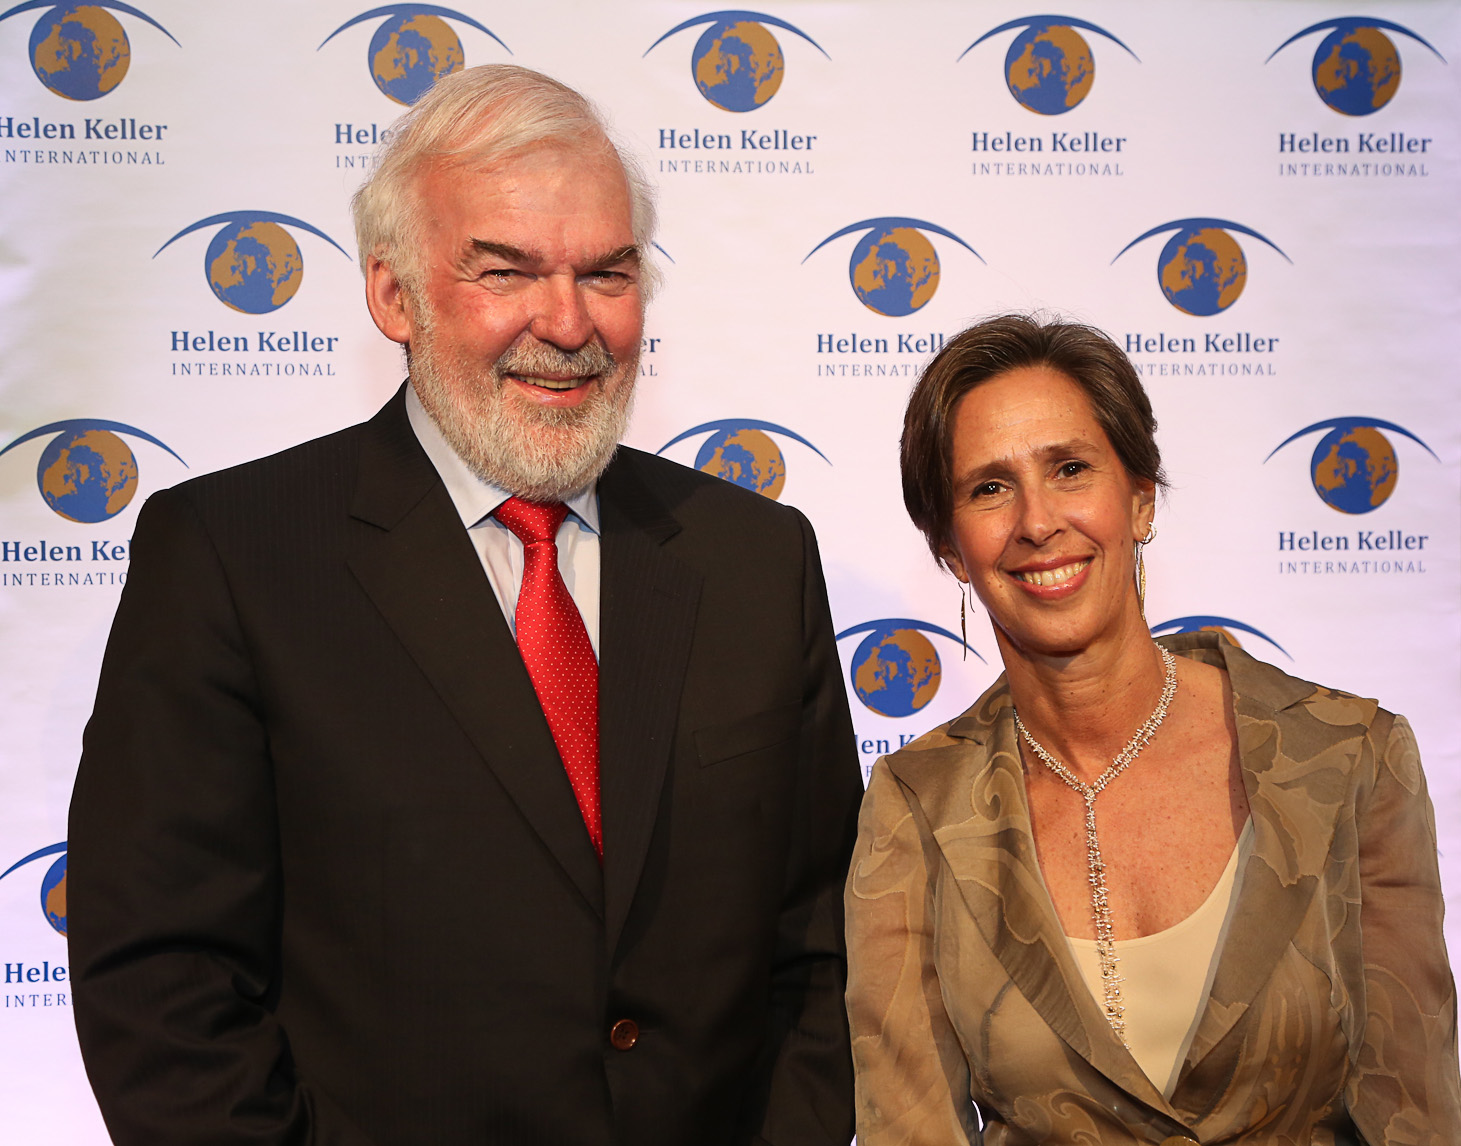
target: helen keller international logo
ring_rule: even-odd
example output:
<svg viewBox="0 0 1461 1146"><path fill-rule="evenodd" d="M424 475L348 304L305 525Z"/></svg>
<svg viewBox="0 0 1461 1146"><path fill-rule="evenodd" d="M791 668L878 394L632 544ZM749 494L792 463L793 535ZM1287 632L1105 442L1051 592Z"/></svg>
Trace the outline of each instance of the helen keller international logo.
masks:
<svg viewBox="0 0 1461 1146"><path fill-rule="evenodd" d="M657 453L661 454L681 442L701 434L707 435L697 453L693 464L697 469L774 500L778 499L785 485L787 465L783 450L772 435L784 436L810 449L830 465L830 460L808 440L788 428L769 422L747 419L723 419L696 426L679 434L664 445Z"/></svg>
<svg viewBox="0 0 1461 1146"><path fill-rule="evenodd" d="M131 5L110 0L98 0L84 4L58 4L51 0L28 0L0 13L0 21L27 11L43 10L29 36L28 51L32 68L42 84L55 94L74 101L92 101L110 93L125 79L131 63L131 44L125 28L111 12L120 12L149 24L176 44L176 39L155 19Z"/></svg>
<svg viewBox="0 0 1461 1146"><path fill-rule="evenodd" d="M740 10L727 10L706 13L684 21L663 34L645 51L644 56L667 39L686 29L708 24L692 50L691 75L698 90L709 103L728 112L749 112L766 105L779 90L785 75L785 59L779 42L767 25L789 31L809 43L830 60L825 50L807 33L782 19L763 13Z"/></svg>
<svg viewBox="0 0 1461 1146"><path fill-rule="evenodd" d="M33 439L53 435L37 462L37 486L44 501L58 515L75 523L96 524L114 517L128 506L136 494L139 474L137 460L130 446L117 434L127 434L156 445L187 466L171 448L143 430L117 422L95 419L73 419L44 425L21 435L0 450L0 456Z"/></svg>
<svg viewBox="0 0 1461 1146"><path fill-rule="evenodd" d="M1396 449L1381 430L1387 430L1415 442L1439 461L1437 455L1415 434L1394 423L1374 418L1353 416L1329 419L1307 426L1291 435L1270 452L1265 463L1284 447L1302 437L1320 430L1326 431L1317 444L1310 460L1310 475L1314 490L1325 504L1342 513L1353 515L1369 513L1383 505L1395 491L1399 467Z"/></svg>
<svg viewBox="0 0 1461 1146"><path fill-rule="evenodd" d="M319 237L348 257L344 249L324 232L295 217L267 211L236 211L213 215L190 224L164 243L154 255L154 259L175 241L195 231L213 226L219 226L204 255L204 274L215 297L236 311L257 315L277 310L294 297L303 280L304 262L300 247L283 226L293 226Z"/></svg>
<svg viewBox="0 0 1461 1146"><path fill-rule="evenodd" d="M450 8L423 4L391 4L364 12L350 19L325 38L317 50L321 49L340 33L360 23L381 19L367 47L367 65L375 85L387 97L402 105L412 105L441 78L463 69L465 56L461 40L447 20L458 21L487 35L511 54L505 43L492 31L471 17Z"/></svg>
<svg viewBox="0 0 1461 1146"><path fill-rule="evenodd" d="M951 231L927 221L902 217L880 217L868 219L843 227L824 239L803 258L803 263L824 246L847 235L861 232L863 237L854 245L849 264L849 279L854 292L867 309L884 316L903 317L918 311L934 297L940 280L940 262L934 245L923 232L927 231L950 239L984 262L969 244Z"/></svg>
<svg viewBox="0 0 1461 1146"><path fill-rule="evenodd" d="M0 880L33 861L55 855L60 856L50 864L42 877L40 887L40 907L47 921L54 930L64 937L67 933L67 895L66 886L67 864L67 842L63 841L35 851L14 863L0 875Z"/></svg>
<svg viewBox="0 0 1461 1146"><path fill-rule="evenodd" d="M836 641L865 634L852 655L850 677L854 692L863 705L873 712L886 717L907 717L924 708L937 694L941 679L941 662L937 649L925 634L938 635L984 659L956 635L936 625L909 618L882 618L850 627L837 634Z"/></svg>
<svg viewBox="0 0 1461 1146"><path fill-rule="evenodd" d="M1236 302L1246 285L1248 266L1243 250L1231 231L1253 237L1270 247L1291 263L1285 252L1259 232L1236 222L1213 218L1189 218L1175 220L1152 228L1127 244L1113 259L1113 263L1133 247L1149 238L1169 231L1174 232L1159 254L1157 272L1158 282L1163 294L1172 306L1189 315L1207 317L1223 312Z"/></svg>
<svg viewBox="0 0 1461 1146"><path fill-rule="evenodd" d="M1291 655L1274 639L1253 626L1231 618L1213 615L1193 615L1176 618L1151 626L1150 630L1153 637L1172 634L1180 634L1211 631L1216 633L1225 641L1236 647L1243 647L1235 633L1242 632L1261 638L1292 660Z"/></svg>
<svg viewBox="0 0 1461 1146"><path fill-rule="evenodd" d="M1095 61L1090 45L1077 29L1094 32L1110 40L1136 59L1135 53L1111 32L1087 21L1061 15L1035 15L1008 21L986 32L961 53L959 60L988 39L1010 30L1021 29L1021 34L1014 37L1006 54L1004 65L1005 80L1011 94L1017 102L1028 110L1042 115L1060 115L1078 106L1091 91L1095 75Z"/></svg>
<svg viewBox="0 0 1461 1146"><path fill-rule="evenodd" d="M1397 32L1422 44L1444 63L1444 58L1435 47L1414 31L1392 21L1371 17L1346 17L1322 21L1297 32L1271 53L1268 60L1299 39L1320 31L1328 31L1316 49L1311 68L1313 87L1326 106L1345 116L1368 116L1386 106L1398 91L1402 73L1401 59L1395 43L1384 32Z"/></svg>

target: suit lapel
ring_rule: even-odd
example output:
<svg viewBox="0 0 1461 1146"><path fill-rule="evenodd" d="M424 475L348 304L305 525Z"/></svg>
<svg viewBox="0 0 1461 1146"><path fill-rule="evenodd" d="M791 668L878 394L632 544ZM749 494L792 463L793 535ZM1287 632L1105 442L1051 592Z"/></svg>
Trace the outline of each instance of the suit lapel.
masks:
<svg viewBox="0 0 1461 1146"><path fill-rule="evenodd" d="M599 681L601 795L604 837L604 883L607 950L614 950L639 883L659 807L676 728L700 591L701 575L667 552L665 542L680 530L679 524L641 478L633 451L621 449L600 482L601 542L600 672Z"/></svg>
<svg viewBox="0 0 1461 1146"><path fill-rule="evenodd" d="M452 502L412 432L404 410L404 388L365 428L351 515L356 521L347 562L361 585L509 795L595 913L603 914L603 884L599 866L565 773L513 638Z"/></svg>
<svg viewBox="0 0 1461 1146"><path fill-rule="evenodd" d="M1348 723L1353 708L1347 708L1345 725L1330 724L1295 707L1315 693L1314 686L1254 661L1241 651L1218 645L1233 689L1241 765L1254 827L1252 848L1239 876L1237 902L1208 999L1183 1068L1183 1078L1221 1043L1244 1016L1269 978L1309 907L1326 863L1337 819L1346 795L1345 768L1325 766L1321 759L1347 739L1357 739L1364 727ZM1184 1097L1180 1080L1173 1102Z"/></svg>
<svg viewBox="0 0 1461 1146"><path fill-rule="evenodd" d="M925 783L915 785L960 894L989 947L1009 977L1049 1027L1078 1054L1134 1098L1170 1116L1172 1110L1111 1029L1075 963L1039 868L1009 694L1002 681L972 710L950 726L949 735L982 744L977 770L943 768L933 808L928 806Z"/></svg>

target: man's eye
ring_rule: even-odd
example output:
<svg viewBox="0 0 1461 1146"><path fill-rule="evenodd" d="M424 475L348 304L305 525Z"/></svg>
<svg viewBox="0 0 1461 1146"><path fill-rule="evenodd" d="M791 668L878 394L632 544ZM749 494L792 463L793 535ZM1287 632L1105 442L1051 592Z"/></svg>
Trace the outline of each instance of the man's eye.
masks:
<svg viewBox="0 0 1461 1146"><path fill-rule="evenodd" d="M998 482L989 481L975 486L971 495L975 498L995 496L1001 492L1002 488Z"/></svg>
<svg viewBox="0 0 1461 1146"><path fill-rule="evenodd" d="M1062 476L1067 477L1073 477L1080 476L1089 468L1086 462L1072 460L1062 464L1059 471Z"/></svg>

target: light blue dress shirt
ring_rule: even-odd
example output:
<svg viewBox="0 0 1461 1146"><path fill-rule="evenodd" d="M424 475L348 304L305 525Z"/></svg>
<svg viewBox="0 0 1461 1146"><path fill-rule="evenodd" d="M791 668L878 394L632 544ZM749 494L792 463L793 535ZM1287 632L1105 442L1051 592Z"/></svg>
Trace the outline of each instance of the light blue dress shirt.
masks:
<svg viewBox="0 0 1461 1146"><path fill-rule="evenodd" d="M414 433L441 478L476 551L505 618L515 635L515 609L523 578L524 547L519 538L491 515L511 494L477 476L448 443L412 388L408 385L406 397L407 415ZM556 536L559 569L568 590L578 608L596 657L599 646L600 560L599 505L595 486L565 500L569 511Z"/></svg>

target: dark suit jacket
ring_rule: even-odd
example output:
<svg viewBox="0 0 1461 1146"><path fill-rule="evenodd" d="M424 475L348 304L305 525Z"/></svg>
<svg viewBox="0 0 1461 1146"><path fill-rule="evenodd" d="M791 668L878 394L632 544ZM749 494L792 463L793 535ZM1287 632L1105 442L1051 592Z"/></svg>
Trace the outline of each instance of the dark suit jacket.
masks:
<svg viewBox="0 0 1461 1146"><path fill-rule="evenodd" d="M1174 1092L1166 1099L1115 1036L1078 968L1040 874L1010 693L1003 677L966 713L876 764L863 808L862 831L847 888L851 977L848 1000L857 1066L859 1146L1019 1146L1039 1142L1185 1146L1454 1146L1461 1134L1455 991L1445 949L1434 818L1409 723L1368 701L1293 678L1206 633L1162 637L1168 649L1226 670L1232 689L1241 765L1254 828L1252 848L1239 876L1236 908Z"/></svg>
<svg viewBox="0 0 1461 1146"><path fill-rule="evenodd" d="M410 430L400 393L369 423L152 496L137 521L132 569L111 634L71 809L69 872L75 1014L87 1071L118 1146L564 1144L848 1143L852 1105L840 891L862 786L814 538L798 512L658 458L622 448L601 480L601 759L604 859L601 871L513 638L447 493ZM608 1035L620 1018L638 1024L638 1043L619 1051Z"/></svg>

